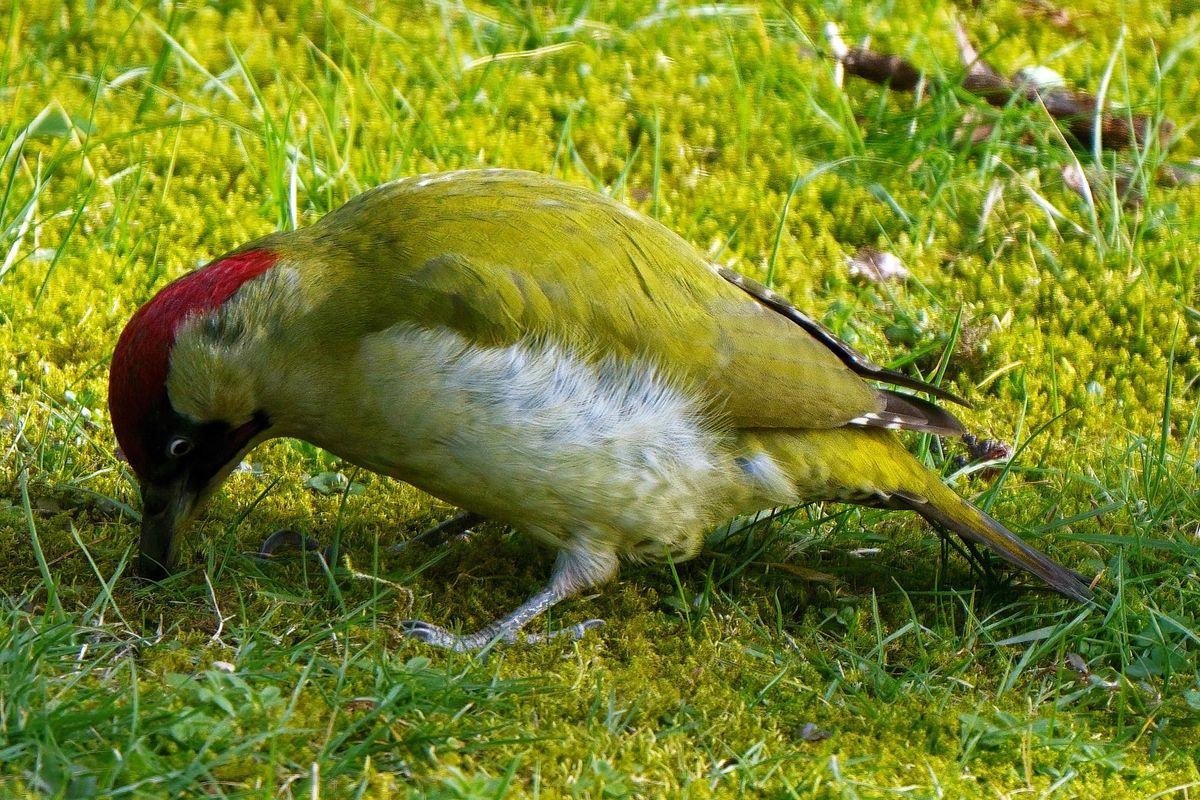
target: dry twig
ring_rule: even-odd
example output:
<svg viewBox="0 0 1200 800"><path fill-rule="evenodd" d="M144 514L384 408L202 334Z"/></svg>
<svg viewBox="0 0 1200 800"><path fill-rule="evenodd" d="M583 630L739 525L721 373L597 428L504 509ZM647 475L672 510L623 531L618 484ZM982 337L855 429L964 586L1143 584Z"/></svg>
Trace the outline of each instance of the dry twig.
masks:
<svg viewBox="0 0 1200 800"><path fill-rule="evenodd" d="M1016 101L1041 105L1051 117L1083 146L1090 146L1098 132L1101 146L1108 149L1125 149L1135 144L1144 145L1155 132L1162 146L1167 144L1175 129L1171 121L1163 119L1156 131L1151 116L1144 114L1103 110L1095 95L1054 85L1042 84L1024 77L1007 78L982 58L961 23L955 25L955 35L960 58L966 70L962 83L964 89L996 107L1004 107ZM846 73L901 91L915 91L922 79L921 71L911 63L897 55L846 46L833 23L828 23L825 30L834 56Z"/></svg>

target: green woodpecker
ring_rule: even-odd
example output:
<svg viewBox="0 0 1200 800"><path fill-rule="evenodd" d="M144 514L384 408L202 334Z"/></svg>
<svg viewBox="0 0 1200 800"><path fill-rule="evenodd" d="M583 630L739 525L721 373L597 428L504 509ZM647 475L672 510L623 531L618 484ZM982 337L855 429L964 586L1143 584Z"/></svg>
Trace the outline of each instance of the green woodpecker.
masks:
<svg viewBox="0 0 1200 800"><path fill-rule="evenodd" d="M118 341L110 369L110 409L117 438L141 485L143 500L139 572L150 579L164 576L176 559L178 534L249 449L271 437L306 439L353 464L399 479L477 515L503 522L558 551L549 583L509 615L466 637L420 621L406 623L411 636L445 647L464 650L518 638L521 627L556 603L615 577L621 560L684 560L697 554L710 527L739 514L821 500L912 510L972 542L982 543L1069 597L1085 602L1091 595L1081 576L1061 567L951 491L904 449L895 428L957 436L964 431L955 417L927 401L872 383L897 384L954 401L945 391L875 365L766 288L709 263L682 239L651 219L590 191L524 171L482 170L428 175L393 182L362 194L309 228L266 236L166 286L133 316Z"/></svg>

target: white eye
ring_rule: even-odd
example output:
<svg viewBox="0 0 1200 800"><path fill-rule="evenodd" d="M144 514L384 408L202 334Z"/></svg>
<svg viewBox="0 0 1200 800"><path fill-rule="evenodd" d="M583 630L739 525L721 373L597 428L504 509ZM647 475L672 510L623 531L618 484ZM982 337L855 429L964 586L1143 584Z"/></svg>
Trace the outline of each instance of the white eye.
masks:
<svg viewBox="0 0 1200 800"><path fill-rule="evenodd" d="M179 458L188 454L193 448L193 442L189 439L185 437L175 437L170 440L167 445L167 453L170 458Z"/></svg>

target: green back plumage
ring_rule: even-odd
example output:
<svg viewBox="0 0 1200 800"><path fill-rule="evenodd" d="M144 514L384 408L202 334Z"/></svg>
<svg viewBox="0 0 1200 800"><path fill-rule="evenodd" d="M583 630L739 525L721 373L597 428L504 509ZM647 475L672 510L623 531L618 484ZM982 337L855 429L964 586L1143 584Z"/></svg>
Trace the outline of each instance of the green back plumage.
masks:
<svg viewBox="0 0 1200 800"><path fill-rule="evenodd" d="M637 355L703 390L735 427L833 428L886 407L885 395L861 379L831 349L800 327L717 274L687 242L660 224L594 192L529 172L480 170L401 180L364 193L311 227L262 242L283 251L298 268L322 269L321 276L306 276L314 323L336 329L380 330L400 323L429 328L446 327L481 345L501 345L540 336L585 351ZM337 312L321 313L324 300L337 295Z"/></svg>

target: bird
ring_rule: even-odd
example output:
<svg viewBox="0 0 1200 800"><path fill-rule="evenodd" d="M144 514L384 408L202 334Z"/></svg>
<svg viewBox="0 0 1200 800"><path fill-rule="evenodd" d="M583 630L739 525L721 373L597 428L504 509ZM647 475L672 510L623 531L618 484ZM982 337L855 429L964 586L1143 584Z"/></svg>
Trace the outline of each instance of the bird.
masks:
<svg viewBox="0 0 1200 800"><path fill-rule="evenodd" d="M679 562L698 555L708 532L721 522L767 509L824 500L914 512L971 543L982 544L1076 602L1092 599L1087 579L1053 561L952 490L907 451L898 430L959 437L965 429L954 415L911 391L965 404L951 392L872 362L778 294L703 257L692 245L660 223L599 192L530 171L476 169L408 176L368 190L306 227L258 238L169 283L133 314L118 338L110 364L109 405L116 439L140 486L143 507L137 573L158 582L175 567L182 533L246 453L268 438L291 437L313 443L348 463L406 482L465 511L467 519L497 521L552 548L556 556L547 583L511 612L474 632L461 633L418 619L403 622L407 636L441 647L464 652L535 637L524 626L556 604L615 578L622 562Z"/></svg>

